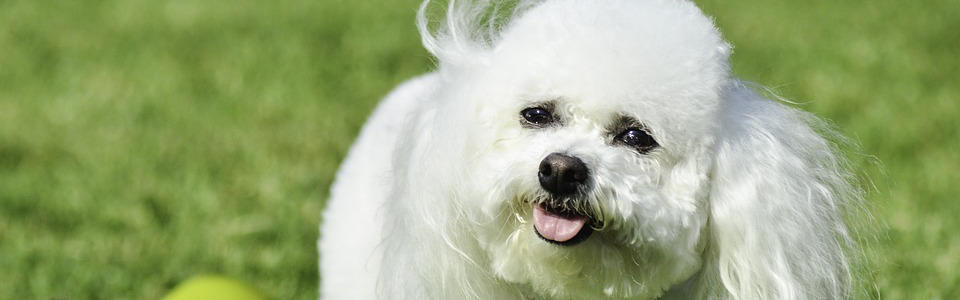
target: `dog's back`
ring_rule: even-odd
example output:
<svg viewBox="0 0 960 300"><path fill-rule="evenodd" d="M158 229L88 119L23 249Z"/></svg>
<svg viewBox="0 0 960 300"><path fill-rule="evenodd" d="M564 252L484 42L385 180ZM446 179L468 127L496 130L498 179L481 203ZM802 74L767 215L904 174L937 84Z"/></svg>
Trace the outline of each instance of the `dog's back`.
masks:
<svg viewBox="0 0 960 300"><path fill-rule="evenodd" d="M318 245L320 251L321 299L375 299L376 283L382 253L380 247L382 223L382 215L379 211L390 192L393 153L401 130L405 122L421 101L436 86L437 76L432 74L412 79L397 88L381 102L368 121L342 164L332 188L321 228L321 238Z"/></svg>

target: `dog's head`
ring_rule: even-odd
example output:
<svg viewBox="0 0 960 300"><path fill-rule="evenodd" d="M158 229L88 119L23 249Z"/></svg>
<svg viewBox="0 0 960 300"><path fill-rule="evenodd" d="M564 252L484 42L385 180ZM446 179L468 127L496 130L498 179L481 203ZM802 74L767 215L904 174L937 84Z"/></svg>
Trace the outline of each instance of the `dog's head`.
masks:
<svg viewBox="0 0 960 300"><path fill-rule="evenodd" d="M476 261L487 266L501 280L528 287L532 293L562 298L653 298L680 284L697 295L773 298L836 296L844 292L848 282L843 249L846 236L838 211L850 189L829 144L810 127L810 117L760 97L731 77L727 61L731 51L710 19L691 2L674 0L620 0L598 1L558 0L537 3L520 2L515 16L502 30L476 22L491 14L475 1L452 5L445 27L432 36L424 18L420 20L426 46L439 58L444 85L438 90L434 140L445 143L442 155L450 164L459 223L468 230L485 257Z"/></svg>

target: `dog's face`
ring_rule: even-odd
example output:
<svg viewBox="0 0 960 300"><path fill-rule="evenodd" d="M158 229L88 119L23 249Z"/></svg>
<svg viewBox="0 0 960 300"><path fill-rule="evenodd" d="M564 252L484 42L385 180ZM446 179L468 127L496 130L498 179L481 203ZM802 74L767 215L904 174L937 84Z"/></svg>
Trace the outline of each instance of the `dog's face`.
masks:
<svg viewBox="0 0 960 300"><path fill-rule="evenodd" d="M438 111L460 121L465 144L463 156L467 194L459 205L471 212L471 222L495 274L504 280L529 285L534 293L563 298L654 297L698 271L703 244L701 234L707 221L707 201L720 95L727 80L727 47L711 23L692 4L667 1L615 1L602 9L580 10L576 1L555 1L541 5L513 23L482 63L462 68L442 93L456 101Z"/></svg>
<svg viewBox="0 0 960 300"><path fill-rule="evenodd" d="M414 255L385 258L384 294L407 293L409 298L516 298L549 299L654 299L669 289L672 298L849 299L852 276L846 249L856 250L844 223L843 211L862 200L860 191L849 183L852 177L824 133L833 136L816 117L763 98L729 74L728 59L730 49L712 23L689 0L516 0L519 11L503 29L482 21L496 5L490 1L451 1L445 21L432 33L426 11L429 0L421 7L418 22L425 46L441 64L429 95L423 95L395 155L395 200L386 204L391 208L386 249ZM402 279L417 273L412 286Z"/></svg>

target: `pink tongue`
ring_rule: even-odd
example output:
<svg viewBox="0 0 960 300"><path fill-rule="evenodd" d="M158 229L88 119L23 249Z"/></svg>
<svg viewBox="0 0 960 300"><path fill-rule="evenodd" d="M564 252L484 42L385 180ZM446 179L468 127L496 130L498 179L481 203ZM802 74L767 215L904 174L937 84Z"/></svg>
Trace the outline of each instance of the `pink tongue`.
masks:
<svg viewBox="0 0 960 300"><path fill-rule="evenodd" d="M552 214L546 211L539 205L534 205L534 211L533 216L535 229L543 237L550 240L558 242L565 242L575 237L582 229L586 222L586 218L580 217L569 218Z"/></svg>

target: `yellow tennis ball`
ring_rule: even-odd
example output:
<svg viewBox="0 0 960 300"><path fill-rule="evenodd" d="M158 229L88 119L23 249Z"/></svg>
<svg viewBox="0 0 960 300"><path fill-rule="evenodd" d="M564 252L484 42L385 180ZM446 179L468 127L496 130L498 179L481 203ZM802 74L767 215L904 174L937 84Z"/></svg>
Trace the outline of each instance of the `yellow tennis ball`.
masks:
<svg viewBox="0 0 960 300"><path fill-rule="evenodd" d="M240 281L220 276L198 276L181 283L162 299L167 300L265 300L266 298L258 291L252 287Z"/></svg>

